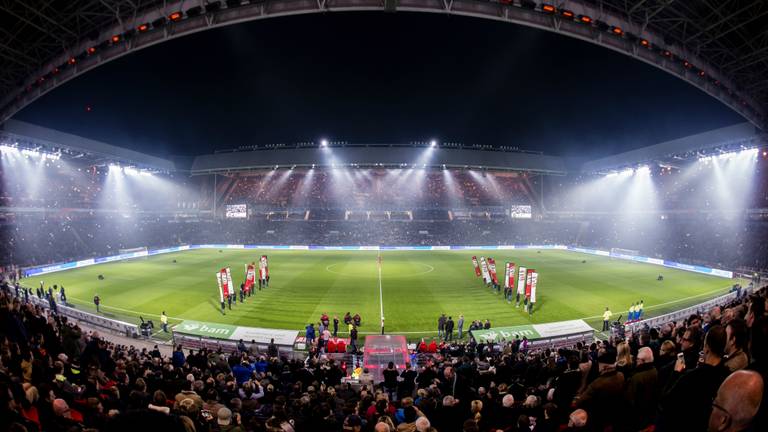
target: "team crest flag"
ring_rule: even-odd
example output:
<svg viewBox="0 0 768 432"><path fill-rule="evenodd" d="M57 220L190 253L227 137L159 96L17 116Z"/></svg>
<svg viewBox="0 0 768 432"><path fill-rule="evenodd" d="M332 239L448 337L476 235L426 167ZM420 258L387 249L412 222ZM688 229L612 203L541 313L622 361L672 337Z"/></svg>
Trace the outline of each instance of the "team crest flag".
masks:
<svg viewBox="0 0 768 432"><path fill-rule="evenodd" d="M525 290L527 269L526 268L521 266L518 271L518 279L517 294L524 294Z"/></svg>
<svg viewBox="0 0 768 432"><path fill-rule="evenodd" d="M489 284L491 281L487 261L485 257L481 256L480 259L481 269L484 282L484 283Z"/></svg>
<svg viewBox="0 0 768 432"><path fill-rule="evenodd" d="M215 274L216 275L220 293L220 301L224 302L227 297L232 294L231 283L231 274L229 268L223 268Z"/></svg>
<svg viewBox="0 0 768 432"><path fill-rule="evenodd" d="M259 273L260 279L265 280L269 277L267 255L262 255L260 260L259 269Z"/></svg>
<svg viewBox="0 0 768 432"><path fill-rule="evenodd" d="M472 262L476 276L479 277L481 276L481 270L476 256L472 256Z"/></svg>
<svg viewBox="0 0 768 432"><path fill-rule="evenodd" d="M495 261L494 259L489 257L488 260L489 274L490 272L491 279L494 285L498 285L498 279L496 269Z"/></svg>
<svg viewBox="0 0 768 432"><path fill-rule="evenodd" d="M533 269L527 269L526 273L525 286L525 296L526 298L530 298L531 296L532 276L535 272L535 270Z"/></svg>
<svg viewBox="0 0 768 432"><path fill-rule="evenodd" d="M247 293L254 287L256 275L255 268L255 262L250 264L246 264L246 277L244 287Z"/></svg>
<svg viewBox="0 0 768 432"><path fill-rule="evenodd" d="M506 288L514 289L515 285L515 263L511 263L507 262L506 264L505 277L504 283Z"/></svg>
<svg viewBox="0 0 768 432"><path fill-rule="evenodd" d="M531 275L531 288L530 299L530 303L535 303L536 301L536 291L538 276L538 272L534 271Z"/></svg>

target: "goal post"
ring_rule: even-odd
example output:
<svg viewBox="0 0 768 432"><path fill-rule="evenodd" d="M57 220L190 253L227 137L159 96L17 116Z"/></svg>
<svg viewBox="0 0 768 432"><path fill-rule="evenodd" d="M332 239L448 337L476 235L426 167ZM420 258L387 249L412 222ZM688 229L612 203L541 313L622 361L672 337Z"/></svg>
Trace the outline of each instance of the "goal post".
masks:
<svg viewBox="0 0 768 432"><path fill-rule="evenodd" d="M641 251L637 250L619 248L611 248L610 250L611 254L627 255L632 256L639 256Z"/></svg>
<svg viewBox="0 0 768 432"><path fill-rule="evenodd" d="M131 248L119 249L119 253L120 255L129 254L133 254L148 253L148 248L146 247L138 247L134 248Z"/></svg>

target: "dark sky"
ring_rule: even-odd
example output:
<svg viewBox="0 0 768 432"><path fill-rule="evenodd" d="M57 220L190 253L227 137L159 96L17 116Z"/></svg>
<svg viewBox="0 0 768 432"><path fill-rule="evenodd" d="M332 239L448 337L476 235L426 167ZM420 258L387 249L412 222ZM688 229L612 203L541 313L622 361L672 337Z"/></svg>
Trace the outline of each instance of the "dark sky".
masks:
<svg viewBox="0 0 768 432"><path fill-rule="evenodd" d="M553 154L588 157L602 156L745 121L724 105L690 85L648 65L597 46L558 35L511 24L449 15L394 13L332 13L264 20L198 33L137 52L89 72L41 98L15 117L23 120L161 156L201 154L242 145L297 142L326 138L361 143L408 142L433 138L470 144L512 145Z"/></svg>

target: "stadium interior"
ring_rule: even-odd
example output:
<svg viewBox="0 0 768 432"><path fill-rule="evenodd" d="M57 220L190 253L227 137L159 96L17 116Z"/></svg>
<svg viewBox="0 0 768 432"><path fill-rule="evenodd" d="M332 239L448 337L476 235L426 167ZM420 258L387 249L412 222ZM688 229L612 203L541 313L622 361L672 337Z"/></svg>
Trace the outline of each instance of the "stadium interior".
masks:
<svg viewBox="0 0 768 432"><path fill-rule="evenodd" d="M552 3L529 0L257 0L212 1L90 0L74 2L0 1L0 430L53 432L161 430L165 432L568 432L768 431L768 84L768 2L568 0ZM740 122L641 146L617 144L614 152L590 153L587 135L573 129L570 152L530 150L509 142L470 144L420 136L397 142L351 142L342 137L317 136L293 143L210 144L216 150L171 157L21 119L28 105L53 103L45 96L111 62L130 62L132 53L189 35L237 28L265 18L357 12L396 14L420 12L524 26L627 57L696 89L738 117ZM239 70L177 86L176 82L153 83L181 93L197 91L201 80L236 80ZM559 128L555 103L539 109L543 127ZM511 40L510 45L538 44L535 37ZM594 89L563 90L566 98ZM146 105L161 98L147 90ZM298 131L302 116L289 112ZM185 126L168 124L168 135Z"/></svg>

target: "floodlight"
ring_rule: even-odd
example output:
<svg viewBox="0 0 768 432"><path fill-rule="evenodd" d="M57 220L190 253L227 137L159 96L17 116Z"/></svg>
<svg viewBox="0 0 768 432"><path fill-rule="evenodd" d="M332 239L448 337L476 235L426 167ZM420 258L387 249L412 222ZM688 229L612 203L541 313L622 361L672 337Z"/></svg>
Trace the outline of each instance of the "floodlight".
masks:
<svg viewBox="0 0 768 432"><path fill-rule="evenodd" d="M430 147L434 148L435 147L437 146L437 141L435 140L431 140L430 143Z"/></svg>
<svg viewBox="0 0 768 432"><path fill-rule="evenodd" d="M122 170L122 169L119 165L115 164L110 164L109 167L109 171L112 172L121 172Z"/></svg>
<svg viewBox="0 0 768 432"><path fill-rule="evenodd" d="M136 168L132 167L125 167L123 170L126 175L138 175L139 171Z"/></svg>
<svg viewBox="0 0 768 432"><path fill-rule="evenodd" d="M648 175L652 172L651 171L650 167L644 165L639 167L638 167L635 172L636 174L641 175Z"/></svg>
<svg viewBox="0 0 768 432"><path fill-rule="evenodd" d="M320 144L322 148L323 147L327 147L328 143L329 142L325 139L322 139Z"/></svg>

